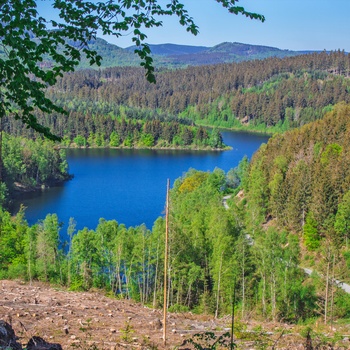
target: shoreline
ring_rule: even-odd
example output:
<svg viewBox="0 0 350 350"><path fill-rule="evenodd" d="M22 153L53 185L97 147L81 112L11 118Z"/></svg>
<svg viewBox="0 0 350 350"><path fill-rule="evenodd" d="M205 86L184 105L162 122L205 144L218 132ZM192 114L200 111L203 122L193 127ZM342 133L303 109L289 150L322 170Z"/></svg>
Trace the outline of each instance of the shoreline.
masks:
<svg viewBox="0 0 350 350"><path fill-rule="evenodd" d="M192 147L173 147L175 146L167 147L160 147L156 146L150 147L142 146L138 147L116 146L118 147L112 146L92 146L88 145L84 146L78 146L73 143L68 146L64 145L60 145L58 146L62 149L117 149L140 150L158 150L191 151L207 151L212 152L232 150L232 146L226 146L222 148L212 148L208 147L204 148Z"/></svg>
<svg viewBox="0 0 350 350"><path fill-rule="evenodd" d="M25 185L21 183L17 182L13 183L13 187L11 192L9 194L9 202L7 206L11 206L12 205L12 201L22 194L27 193L32 193L42 191L42 192L48 190L52 187L60 186L61 185L68 181L72 180L74 178L74 174L67 174L67 175L64 179L53 181L50 182L45 184L45 183L33 186Z"/></svg>

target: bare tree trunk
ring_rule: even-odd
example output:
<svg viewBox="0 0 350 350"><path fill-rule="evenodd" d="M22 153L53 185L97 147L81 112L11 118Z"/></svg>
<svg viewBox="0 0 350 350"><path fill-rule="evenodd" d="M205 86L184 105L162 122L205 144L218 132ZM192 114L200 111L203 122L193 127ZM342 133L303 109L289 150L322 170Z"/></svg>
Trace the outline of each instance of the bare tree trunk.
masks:
<svg viewBox="0 0 350 350"><path fill-rule="evenodd" d="M121 273L121 249L119 245L117 253L116 270L116 280L117 278L116 287L116 292L119 288L120 295L123 296L122 283L120 275Z"/></svg>
<svg viewBox="0 0 350 350"><path fill-rule="evenodd" d="M29 234L29 248L28 265L28 272L30 283L31 286L32 282L32 271L31 266L32 258L31 254L32 256L32 237L30 233Z"/></svg>
<svg viewBox="0 0 350 350"><path fill-rule="evenodd" d="M276 277L274 272L273 271L272 276L271 290L272 304L272 316L274 321L276 321Z"/></svg>
<svg viewBox="0 0 350 350"><path fill-rule="evenodd" d="M168 291L167 294L167 298L166 307L169 308L169 307L172 303L173 299L173 289L176 279L175 275L172 279L171 273L172 275L172 269L170 266L168 269L168 277L167 281L168 287L167 286Z"/></svg>
<svg viewBox="0 0 350 350"><path fill-rule="evenodd" d="M146 296L145 301L147 304L149 300L150 290L150 258L150 254L148 250L147 265L147 273L146 280L147 278L146 291L145 289Z"/></svg>
<svg viewBox="0 0 350 350"><path fill-rule="evenodd" d="M156 308L156 303L157 285L158 274L159 258L159 238L158 241L157 246L156 261L155 278L154 286L153 297L153 308Z"/></svg>
<svg viewBox="0 0 350 350"><path fill-rule="evenodd" d="M188 290L186 300L188 300L184 302L186 303L187 302L188 307L190 307L191 299L191 295L192 285L191 282L188 286Z"/></svg>
<svg viewBox="0 0 350 350"><path fill-rule="evenodd" d="M129 282L131 274L126 267L126 264L124 263L125 278L126 288L127 298L130 299L131 299L130 294ZM130 265L131 267L131 264ZM131 271L131 268L130 269Z"/></svg>
<svg viewBox="0 0 350 350"><path fill-rule="evenodd" d="M329 285L329 276L330 264L329 255L327 258L328 261L327 262L326 282L326 293L325 297L324 312L324 323L327 324L327 319L328 307L328 303Z"/></svg>
<svg viewBox="0 0 350 350"><path fill-rule="evenodd" d="M146 285L146 273L145 269L146 257L145 259L146 251L145 253L146 248L145 237L145 233L143 233L143 243L142 250L143 248L142 259L142 283L140 292L142 295L140 300L143 305L145 303Z"/></svg>
<svg viewBox="0 0 350 350"><path fill-rule="evenodd" d="M243 252L242 269L242 319L244 319L245 309L245 243L243 240Z"/></svg>
<svg viewBox="0 0 350 350"><path fill-rule="evenodd" d="M215 318L218 318L219 308L220 290L221 274L222 266L223 252L222 252L220 261L220 265L218 275L217 295L216 306L215 314Z"/></svg>
<svg viewBox="0 0 350 350"><path fill-rule="evenodd" d="M266 316L266 297L265 299L266 295L266 278L265 274L262 274L263 285L262 296L263 315L264 316Z"/></svg>
<svg viewBox="0 0 350 350"><path fill-rule="evenodd" d="M331 322L332 327L333 325L333 321L334 303L334 291L335 273L335 254L333 254L332 271L331 288Z"/></svg>

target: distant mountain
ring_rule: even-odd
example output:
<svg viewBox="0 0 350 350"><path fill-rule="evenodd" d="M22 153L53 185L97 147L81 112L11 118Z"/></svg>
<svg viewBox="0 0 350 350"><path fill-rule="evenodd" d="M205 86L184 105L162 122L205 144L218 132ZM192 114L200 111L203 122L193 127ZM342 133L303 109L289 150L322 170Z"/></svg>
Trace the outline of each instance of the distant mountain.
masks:
<svg viewBox="0 0 350 350"><path fill-rule="evenodd" d="M153 55L166 56L180 55L197 54L203 52L204 52L210 49L210 47L200 46L181 45L175 44L165 43L167 44L150 44L149 46ZM126 50L132 52L136 49L136 46L132 46L125 49Z"/></svg>
<svg viewBox="0 0 350 350"><path fill-rule="evenodd" d="M181 45L167 43L165 44L149 44L156 67L180 67L206 65L224 63L239 62L247 60L262 59L270 57L280 57L280 58L293 56L315 52L313 51L301 51L283 50L273 47L258 45L253 45L234 42L224 42L213 47ZM139 59L134 55L135 45L124 49L118 48L118 55L114 61L106 48L104 51L107 55L107 59L103 62L103 66L116 66L135 65L139 63ZM114 45L106 43L110 50ZM122 56L120 50L124 50L125 56ZM136 57L131 57L131 55Z"/></svg>
<svg viewBox="0 0 350 350"><path fill-rule="evenodd" d="M184 45L180 45L168 43L162 44L149 44L156 67L179 68L190 66L208 65L215 64L236 62L273 57L279 57L281 58L315 52L313 51L299 51L283 50L273 47L246 44L234 42L224 42L212 47ZM101 38L89 42L89 46L92 50L96 50L103 58L101 68L124 66L139 66L140 60L138 56L134 53L136 46L131 46L127 48L122 48L116 45L112 44ZM89 62L84 56L81 61L80 68L86 68L90 67ZM51 65L50 58L41 64L46 65ZM0 47L0 58L6 54ZM99 68L95 66L92 68Z"/></svg>
<svg viewBox="0 0 350 350"><path fill-rule="evenodd" d="M277 48L258 45L251 45L249 44L224 42L208 49L186 54L176 54L168 56L168 60L177 65L182 65L186 66L191 65L196 65L215 64L224 63L239 62L247 60L262 59L270 57L281 57L279 58L294 56L312 52L283 50Z"/></svg>
<svg viewBox="0 0 350 350"><path fill-rule="evenodd" d="M282 50L274 47L258 45L245 44L236 42L230 43L232 42L224 42L217 45L210 49L211 52L219 52L245 57L249 57L257 55L269 55L273 54L280 55L285 55L289 56L291 52L292 53L296 53L300 54L300 52L298 51Z"/></svg>
<svg viewBox="0 0 350 350"><path fill-rule="evenodd" d="M124 49L116 45L109 43L105 40L100 38L97 39L89 42L89 48L98 52L103 58L101 66L103 68L107 67L122 66L137 66L140 64L140 60L137 55L135 55L133 51ZM82 60L79 68L86 68L90 67L88 60L84 56Z"/></svg>

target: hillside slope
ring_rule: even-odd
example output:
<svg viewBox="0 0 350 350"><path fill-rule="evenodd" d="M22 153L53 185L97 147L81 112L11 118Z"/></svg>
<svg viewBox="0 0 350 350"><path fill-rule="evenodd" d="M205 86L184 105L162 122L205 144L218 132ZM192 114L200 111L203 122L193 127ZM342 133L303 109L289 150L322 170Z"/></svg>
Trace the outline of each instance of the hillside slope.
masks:
<svg viewBox="0 0 350 350"><path fill-rule="evenodd" d="M48 342L61 344L63 349L77 348L82 349L159 349L165 348L162 338L163 331L161 327L162 311L148 308L131 301L108 298L99 292L70 292L66 290L54 288L42 283L26 284L14 281L2 280L0 284L0 314L2 319L11 324L21 344L26 344L29 338L35 335L42 337ZM276 349L301 349L306 342L305 338L297 333L298 329L285 324L273 323L267 323L262 324L237 322L236 341L240 349L258 349L262 346L272 346ZM199 316L188 313L175 314L171 312L168 316L167 349L178 345L180 350L189 346L180 346L185 340L195 334L210 331L218 335L222 334L230 329L230 316L220 319L214 319L208 316ZM345 328L337 327L338 332L348 332ZM345 345L340 340L337 345ZM319 341L314 338L314 344Z"/></svg>
<svg viewBox="0 0 350 350"><path fill-rule="evenodd" d="M269 140L268 144L260 148L252 160L249 191L256 201L260 201L260 208L265 217L271 217L276 219L280 225L296 232L301 232L308 217L312 217L316 222L316 226L319 233L319 239L329 238L345 245L347 237L347 226L341 227L336 225L342 220L347 222L348 217L341 218L338 213L342 204L348 203L350 180L350 147L349 133L350 127L350 106L342 103L335 106L333 111L328 113L323 119L306 125L299 129L276 135ZM253 182L258 175L262 185L257 192Z"/></svg>

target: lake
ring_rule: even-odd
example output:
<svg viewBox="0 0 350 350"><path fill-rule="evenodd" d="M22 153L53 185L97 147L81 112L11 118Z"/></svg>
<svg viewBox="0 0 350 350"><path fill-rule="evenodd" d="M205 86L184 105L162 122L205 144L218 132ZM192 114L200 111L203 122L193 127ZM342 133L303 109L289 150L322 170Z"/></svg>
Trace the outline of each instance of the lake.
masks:
<svg viewBox="0 0 350 350"><path fill-rule="evenodd" d="M18 209L21 202L26 208L26 219L30 225L42 219L49 213L56 213L63 226L61 234L65 235L70 216L75 219L77 229L87 228L95 230L100 217L109 220L113 219L128 226L137 226L144 223L148 228L152 228L154 221L164 213L167 178L171 184L191 168L206 171L211 171L218 167L226 172L237 166L239 162L245 155L250 158L260 145L267 142L269 136L251 133L222 131L224 141L233 150L212 152L204 151L146 150L106 149L67 149L67 158L69 166L69 172L74 175L73 179L59 186L40 192L22 195L15 203L14 210Z"/></svg>

